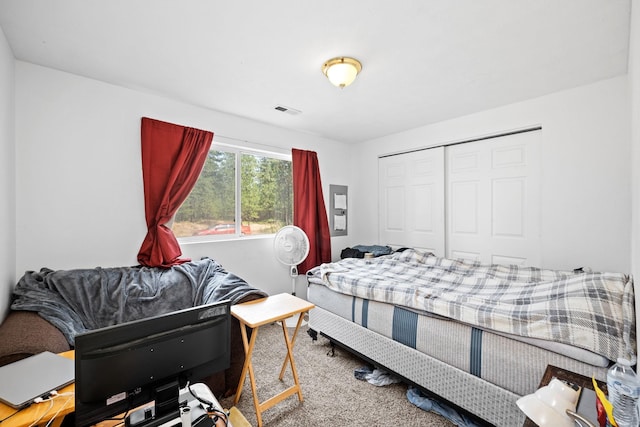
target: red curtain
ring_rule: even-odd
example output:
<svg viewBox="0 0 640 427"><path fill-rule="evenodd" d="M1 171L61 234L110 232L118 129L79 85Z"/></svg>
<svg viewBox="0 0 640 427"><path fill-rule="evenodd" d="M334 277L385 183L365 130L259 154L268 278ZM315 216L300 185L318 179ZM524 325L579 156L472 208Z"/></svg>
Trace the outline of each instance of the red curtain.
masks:
<svg viewBox="0 0 640 427"><path fill-rule="evenodd" d="M145 207L145 214L148 231L138 254L138 262L142 265L152 267L168 267L188 261L190 259L178 259L182 254L179 244L171 229L166 226L189 194L196 182L206 159L213 137L212 132L195 129L143 117L141 125L141 141Z"/></svg>
<svg viewBox="0 0 640 427"><path fill-rule="evenodd" d="M303 274L313 267L331 261L331 246L330 233L323 195L318 161L316 152L292 149L293 192L294 208L294 224L302 229L308 236L310 243L309 255L298 267L299 272Z"/></svg>

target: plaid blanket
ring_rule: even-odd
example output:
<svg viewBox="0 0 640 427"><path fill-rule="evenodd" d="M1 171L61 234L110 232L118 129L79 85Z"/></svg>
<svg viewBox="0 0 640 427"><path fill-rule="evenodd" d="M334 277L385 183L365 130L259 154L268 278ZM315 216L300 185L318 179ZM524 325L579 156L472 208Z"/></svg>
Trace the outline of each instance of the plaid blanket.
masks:
<svg viewBox="0 0 640 427"><path fill-rule="evenodd" d="M310 281L323 284L336 292L424 311L490 330L565 343L591 351L613 360L623 356L635 363L636 355L635 319L633 281L629 275L610 273L561 271L518 266L488 265L462 260L451 260L411 249L372 259L351 258L318 266L307 273Z"/></svg>

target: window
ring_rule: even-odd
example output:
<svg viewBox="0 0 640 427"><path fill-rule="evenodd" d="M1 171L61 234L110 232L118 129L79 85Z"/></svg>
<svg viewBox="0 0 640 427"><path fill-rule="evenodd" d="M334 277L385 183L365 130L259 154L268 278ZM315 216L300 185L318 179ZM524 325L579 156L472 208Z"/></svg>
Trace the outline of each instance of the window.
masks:
<svg viewBox="0 0 640 427"><path fill-rule="evenodd" d="M289 156L229 148L216 147L211 149L196 185L176 214L171 228L178 239L196 236L191 240L199 240L201 236L220 239L245 235L255 235L274 234L280 227L293 223L293 195L291 161ZM238 223L235 218L242 218Z"/></svg>

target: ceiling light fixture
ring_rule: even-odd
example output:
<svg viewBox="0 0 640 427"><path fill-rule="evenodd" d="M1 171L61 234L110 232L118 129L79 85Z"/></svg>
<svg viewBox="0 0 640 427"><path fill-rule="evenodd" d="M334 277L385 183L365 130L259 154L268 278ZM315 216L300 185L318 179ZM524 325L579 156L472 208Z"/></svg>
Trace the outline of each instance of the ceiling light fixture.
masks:
<svg viewBox="0 0 640 427"><path fill-rule="evenodd" d="M338 57L329 60L324 63L322 67L322 71L327 77L332 84L340 88L343 88L351 84L362 69L361 63L356 59L348 57Z"/></svg>

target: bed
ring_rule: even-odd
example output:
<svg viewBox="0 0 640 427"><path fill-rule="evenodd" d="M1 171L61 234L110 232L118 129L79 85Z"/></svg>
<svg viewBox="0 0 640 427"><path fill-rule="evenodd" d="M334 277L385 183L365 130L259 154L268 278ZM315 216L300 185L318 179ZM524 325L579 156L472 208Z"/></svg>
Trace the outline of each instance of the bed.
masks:
<svg viewBox="0 0 640 427"><path fill-rule="evenodd" d="M398 375L408 382L443 399L493 425L509 427L521 425L526 419L514 403L518 398L536 390L548 364L605 381L609 362L623 356L635 362L636 349L633 278L625 274L592 272L583 270L561 271L513 266L485 265L470 261L441 258L420 250L407 249L374 258L348 258L316 267L308 272L308 299L317 306L309 315L309 330L323 335L379 366Z"/></svg>

